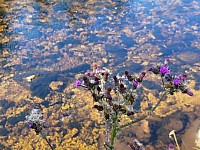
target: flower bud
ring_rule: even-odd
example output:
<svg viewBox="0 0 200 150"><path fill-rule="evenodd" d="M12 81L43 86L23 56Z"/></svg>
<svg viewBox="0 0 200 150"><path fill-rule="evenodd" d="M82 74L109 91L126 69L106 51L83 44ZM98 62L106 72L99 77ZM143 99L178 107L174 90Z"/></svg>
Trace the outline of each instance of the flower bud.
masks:
<svg viewBox="0 0 200 150"><path fill-rule="evenodd" d="M105 72L103 76L105 81L109 80L108 79L109 73L107 72Z"/></svg>
<svg viewBox="0 0 200 150"><path fill-rule="evenodd" d="M129 72L127 71L125 71L125 76L129 79L127 80L132 81L133 79Z"/></svg>
<svg viewBox="0 0 200 150"><path fill-rule="evenodd" d="M83 76L83 79L84 83L86 86L90 84L90 83L89 79L85 76Z"/></svg>
<svg viewBox="0 0 200 150"><path fill-rule="evenodd" d="M152 68L152 67L147 70L150 71L151 71L155 74L159 74L159 69L157 68Z"/></svg>
<svg viewBox="0 0 200 150"><path fill-rule="evenodd" d="M103 110L103 106L98 105L94 105L93 108L95 108L100 111L102 111Z"/></svg>
<svg viewBox="0 0 200 150"><path fill-rule="evenodd" d="M104 116L107 121L110 117L108 113L106 112L104 112Z"/></svg>
<svg viewBox="0 0 200 150"><path fill-rule="evenodd" d="M119 87L119 91L122 93L124 93L126 89L127 88L123 85L125 84L120 84Z"/></svg>
<svg viewBox="0 0 200 150"><path fill-rule="evenodd" d="M167 81L171 81L172 79L172 78L170 74L166 74L165 77L165 78Z"/></svg>
<svg viewBox="0 0 200 150"><path fill-rule="evenodd" d="M170 73L170 72L169 68L165 66L161 66L160 68L160 72L161 76L165 76L165 75Z"/></svg>
<svg viewBox="0 0 200 150"><path fill-rule="evenodd" d="M119 109L119 105L115 104L113 104L113 109L116 113Z"/></svg>
<svg viewBox="0 0 200 150"><path fill-rule="evenodd" d="M133 84L133 89L136 89L138 87L139 83L136 81L134 81Z"/></svg>
<svg viewBox="0 0 200 150"><path fill-rule="evenodd" d="M101 90L101 89L98 85L97 87L97 91L100 92Z"/></svg>
<svg viewBox="0 0 200 150"><path fill-rule="evenodd" d="M108 93L109 95L112 90L111 86L110 88L109 86L106 91L107 95Z"/></svg>
<svg viewBox="0 0 200 150"><path fill-rule="evenodd" d="M128 116L134 115L134 112L130 111L127 111L126 115L127 113L127 117Z"/></svg>
<svg viewBox="0 0 200 150"><path fill-rule="evenodd" d="M80 80L76 80L74 84L75 87L81 86L81 81Z"/></svg>
<svg viewBox="0 0 200 150"><path fill-rule="evenodd" d="M177 78L176 77L173 81L173 83L176 87L177 86L182 82Z"/></svg>
<svg viewBox="0 0 200 150"><path fill-rule="evenodd" d="M115 76L113 76L114 82L116 87L117 86L119 85L119 81L117 77Z"/></svg>
<svg viewBox="0 0 200 150"><path fill-rule="evenodd" d="M93 100L96 102L100 101L99 100L98 96L96 95L98 94L92 93Z"/></svg>

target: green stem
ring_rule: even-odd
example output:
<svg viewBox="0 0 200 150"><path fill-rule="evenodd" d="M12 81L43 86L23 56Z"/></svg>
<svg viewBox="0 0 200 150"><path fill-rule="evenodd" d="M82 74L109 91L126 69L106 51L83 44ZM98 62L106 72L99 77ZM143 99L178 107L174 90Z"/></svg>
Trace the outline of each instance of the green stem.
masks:
<svg viewBox="0 0 200 150"><path fill-rule="evenodd" d="M118 116L117 113L114 119L114 122L112 123L114 123L112 127L111 136L111 140L109 148L109 150L113 150L114 146L114 144L117 133L118 129L117 131L118 123Z"/></svg>
<svg viewBox="0 0 200 150"><path fill-rule="evenodd" d="M161 76L163 88L165 91L165 84L162 76Z"/></svg>
<svg viewBox="0 0 200 150"><path fill-rule="evenodd" d="M55 150L54 149L51 145L49 141L46 137L47 136L43 136L42 134L43 139L45 139L51 149L51 150Z"/></svg>
<svg viewBox="0 0 200 150"><path fill-rule="evenodd" d="M120 126L121 127L117 128L118 131L122 129L135 123L145 119L148 115L146 114L132 121Z"/></svg>
<svg viewBox="0 0 200 150"><path fill-rule="evenodd" d="M165 91L161 96L161 97L157 103L152 109L152 112L158 107L162 100L164 100L165 97L167 93L167 91Z"/></svg>

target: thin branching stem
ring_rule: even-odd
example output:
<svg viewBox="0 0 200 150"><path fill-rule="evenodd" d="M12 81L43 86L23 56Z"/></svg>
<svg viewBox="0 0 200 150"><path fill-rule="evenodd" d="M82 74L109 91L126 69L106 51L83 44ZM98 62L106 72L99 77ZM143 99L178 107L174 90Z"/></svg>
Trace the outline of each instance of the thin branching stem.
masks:
<svg viewBox="0 0 200 150"><path fill-rule="evenodd" d="M47 136L42 136L44 140L45 139L51 149L51 150L55 150L54 149L47 138L45 137Z"/></svg>
<svg viewBox="0 0 200 150"><path fill-rule="evenodd" d="M113 150L114 146L114 144L117 133L118 129L117 131L118 123L118 116L117 112L115 117L114 117L112 129L111 134L111 140L109 148L109 150Z"/></svg>
<svg viewBox="0 0 200 150"><path fill-rule="evenodd" d="M118 131L124 128L133 124L142 120L143 120L149 116L148 114L145 114L140 117L132 121L120 126L121 127L118 127L117 131L118 129ZM153 112L159 105L164 98L167 92L164 92L161 97L157 103L151 110Z"/></svg>
<svg viewBox="0 0 200 150"><path fill-rule="evenodd" d="M165 85L162 75L161 78L164 91L165 89Z"/></svg>

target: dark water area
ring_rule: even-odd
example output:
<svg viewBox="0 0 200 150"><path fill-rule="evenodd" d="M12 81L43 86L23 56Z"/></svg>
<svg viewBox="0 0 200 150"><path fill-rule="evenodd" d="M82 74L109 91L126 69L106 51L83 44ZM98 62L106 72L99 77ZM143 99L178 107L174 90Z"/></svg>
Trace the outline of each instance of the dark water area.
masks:
<svg viewBox="0 0 200 150"><path fill-rule="evenodd" d="M140 72L148 68L149 65L154 65L162 61L166 58L171 58L172 71L183 72L190 74L189 78L195 80L194 90L199 90L200 53L200 1L196 0L114 0L108 1L101 0L97 1L83 0L74 1L72 0L36 0L8 1L0 0L0 83L13 81L31 91L31 96L43 99L41 105L47 108L63 104L62 100L55 102L51 102L46 98L52 93L51 82L63 82L56 91L61 93L65 90L66 86L74 81L74 76L79 73L83 73L90 68L90 64L99 63L103 66L110 68L114 68L115 72L122 73L126 70L130 70L131 73ZM24 119L24 111L14 117L5 118L5 112L15 106L15 102L5 100L1 98L15 93L4 92L8 95L1 95L0 106L1 108L0 113L1 117L0 126L5 126L6 122L13 126ZM151 133L150 142L156 143L158 139L157 131L161 127L159 123L151 126ZM143 86L148 89L156 88L159 92L161 88L158 84L151 81L146 81ZM182 134L189 122L187 115L180 119L183 123L183 129L177 132ZM34 74L41 74L41 76L30 83L23 79ZM74 136L80 135L81 125L71 122L70 128L78 128L79 131ZM7 130L4 132L1 127L0 132L0 136L4 136L8 134ZM135 108L140 109L140 101Z"/></svg>

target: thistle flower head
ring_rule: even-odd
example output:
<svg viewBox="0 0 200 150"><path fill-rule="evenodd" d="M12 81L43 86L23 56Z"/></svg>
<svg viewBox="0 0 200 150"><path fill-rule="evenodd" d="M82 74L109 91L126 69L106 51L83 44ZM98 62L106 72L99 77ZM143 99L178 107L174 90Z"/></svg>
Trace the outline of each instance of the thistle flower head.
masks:
<svg viewBox="0 0 200 150"><path fill-rule="evenodd" d="M177 86L182 82L177 78L176 77L173 81L173 83L176 87Z"/></svg>
<svg viewBox="0 0 200 150"><path fill-rule="evenodd" d="M126 76L129 81L130 81L134 80L133 79L131 75L128 71L125 71L124 76L125 74L125 78Z"/></svg>
<svg viewBox="0 0 200 150"><path fill-rule="evenodd" d="M150 71L151 71L155 74L159 74L159 70L160 69L151 67L147 70Z"/></svg>
<svg viewBox="0 0 200 150"><path fill-rule="evenodd" d="M26 116L26 120L30 128L34 129L37 134L41 133L43 128L45 128L45 120L43 118L43 114L42 114L40 109L32 109L32 110L29 116Z"/></svg>
<svg viewBox="0 0 200 150"><path fill-rule="evenodd" d="M160 73L162 76L166 76L165 75L170 73L170 72L169 68L165 66L161 66L160 69Z"/></svg>
<svg viewBox="0 0 200 150"><path fill-rule="evenodd" d="M139 83L140 82L134 81L133 84L133 88L136 89L138 87Z"/></svg>
<svg viewBox="0 0 200 150"><path fill-rule="evenodd" d="M179 80L184 81L187 77L187 75L185 74L179 74L178 77Z"/></svg>
<svg viewBox="0 0 200 150"><path fill-rule="evenodd" d="M80 80L76 80L74 84L75 87L77 87L81 86L81 81Z"/></svg>
<svg viewBox="0 0 200 150"><path fill-rule="evenodd" d="M183 88L182 93L185 93L189 95L189 96L193 96L194 95L193 92L192 92L188 89L184 89Z"/></svg>
<svg viewBox="0 0 200 150"><path fill-rule="evenodd" d="M146 72L141 72L140 77L140 78L144 78L144 77L146 74Z"/></svg>
<svg viewBox="0 0 200 150"><path fill-rule="evenodd" d="M180 92L185 93L189 95L189 96L193 96L193 94L189 89L188 83L187 80L187 75L183 73L178 75L178 76L171 74L170 69L168 66L169 59L166 59L163 64L161 63L156 66L157 67L152 67L147 70L150 71L154 73L154 74L158 74L161 75L162 79L162 83L164 88L168 93L172 95L176 92L182 91Z"/></svg>

